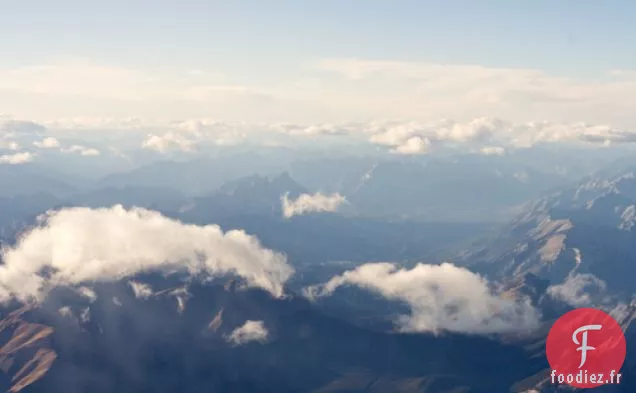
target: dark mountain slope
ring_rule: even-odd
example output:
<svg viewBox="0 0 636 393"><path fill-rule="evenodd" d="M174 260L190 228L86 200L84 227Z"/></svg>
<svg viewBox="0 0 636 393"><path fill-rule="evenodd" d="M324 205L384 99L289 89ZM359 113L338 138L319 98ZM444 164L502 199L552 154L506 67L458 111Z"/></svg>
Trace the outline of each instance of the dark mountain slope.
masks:
<svg viewBox="0 0 636 393"><path fill-rule="evenodd" d="M97 285L97 300L92 303L69 290L58 290L41 308L27 310L19 315L19 323L37 324L43 329L52 329L48 339L33 342L26 357L34 351L45 351L56 358L44 376L33 374L33 382L20 391L29 392L244 392L362 392L366 391L439 393L444 392L468 392L477 393L506 392L516 382L546 367L545 359L532 357L521 347L486 338L453 335L395 334L373 332L321 314L311 304L300 298L277 300L260 291L235 290L234 286L206 285L190 285L186 291L170 289L158 292L146 300L136 299L126 283ZM248 320L262 320L270 333L267 343L251 342L238 346L227 343L228 334ZM6 369L10 377L19 373L17 364Z"/></svg>

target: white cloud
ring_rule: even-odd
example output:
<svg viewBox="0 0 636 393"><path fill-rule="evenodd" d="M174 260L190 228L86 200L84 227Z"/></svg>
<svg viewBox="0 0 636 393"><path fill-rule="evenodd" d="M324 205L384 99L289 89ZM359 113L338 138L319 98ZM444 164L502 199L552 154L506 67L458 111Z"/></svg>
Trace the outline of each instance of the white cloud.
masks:
<svg viewBox="0 0 636 393"><path fill-rule="evenodd" d="M286 264L286 256L262 247L257 239L239 230L224 232L216 225L197 226L189 225L164 217L160 213L138 208L127 210L117 204L111 208L92 209L86 208L71 208L50 212L40 218L38 226L23 234L15 246L4 248L1 255L4 265L0 266L0 301L15 298L23 301L42 298L52 286L81 284L85 282L115 280L132 276L139 272L158 271L169 273L180 271L211 276L235 274L244 278L249 286L262 288L277 296L282 296L284 283L293 273L293 268Z"/></svg>
<svg viewBox="0 0 636 393"><path fill-rule="evenodd" d="M195 142L176 132L168 132L162 135L149 134L142 144L142 148L153 150L159 152L165 152L174 149L185 152L192 152Z"/></svg>
<svg viewBox="0 0 636 393"><path fill-rule="evenodd" d="M428 153L431 143L428 138L423 138L419 136L414 136L407 139L404 143L399 145L395 147L392 151L399 154L409 155L420 154Z"/></svg>
<svg viewBox="0 0 636 393"><path fill-rule="evenodd" d="M69 318L73 317L73 314L71 308L67 306L66 306L59 308L58 311L59 314L64 317Z"/></svg>
<svg viewBox="0 0 636 393"><path fill-rule="evenodd" d="M235 345L242 345L254 341L262 343L266 342L269 337L269 333L265 326L263 321L259 321L247 320L243 326L237 328L227 337L227 341Z"/></svg>
<svg viewBox="0 0 636 393"><path fill-rule="evenodd" d="M88 299L91 303L97 300L97 295L95 291L92 289L84 286L79 288L78 287L77 291L80 295Z"/></svg>
<svg viewBox="0 0 636 393"><path fill-rule="evenodd" d="M87 307L83 309L80 314L80 318L79 318L82 323L86 323L90 322L91 312L90 314L90 309L91 308Z"/></svg>
<svg viewBox="0 0 636 393"><path fill-rule="evenodd" d="M39 141L37 141L33 142L34 146L38 147L39 148L49 149L54 148L58 148L60 147L60 143L56 138L52 137L47 137Z"/></svg>
<svg viewBox="0 0 636 393"><path fill-rule="evenodd" d="M505 154L506 150L505 148L498 146L485 146L480 149L480 153L486 155L501 155Z"/></svg>
<svg viewBox="0 0 636 393"><path fill-rule="evenodd" d="M388 299L402 301L410 306L411 314L400 317L398 321L399 328L404 331L424 332L429 331L436 332L444 330L467 333L483 334L533 329L538 326L540 315L527 299L509 299L495 294L485 279L469 270L446 263L439 265L419 264L410 270L391 263L369 263L332 278L325 284L307 288L304 293L310 298L330 295L341 286L352 285L380 294Z"/></svg>
<svg viewBox="0 0 636 393"><path fill-rule="evenodd" d="M33 161L35 155L29 152L18 153L5 155L0 155L0 164L17 165L27 163Z"/></svg>
<svg viewBox="0 0 636 393"><path fill-rule="evenodd" d="M153 295L153 291L151 286L147 284L135 281L129 281L129 285L130 285L136 298L143 299L149 298L149 297Z"/></svg>
<svg viewBox="0 0 636 393"><path fill-rule="evenodd" d="M178 131L185 132L190 139L191 137L191 143L210 143L219 146L231 146L239 144L245 141L250 135L255 137L255 132L259 127L255 124L249 124L241 122L234 123L228 122L224 122L208 119L192 119L175 123L174 125Z"/></svg>
<svg viewBox="0 0 636 393"><path fill-rule="evenodd" d="M65 153L73 153L78 154L82 156L98 156L101 154L100 151L94 148L90 148L80 145L73 145L68 148L63 148L61 151Z"/></svg>
<svg viewBox="0 0 636 393"><path fill-rule="evenodd" d="M117 120L112 118L104 119L74 119L69 125L67 121L55 121L43 122L52 126L72 126L71 130L54 128L44 129L47 136L39 131L29 135L27 143L43 148L61 147L56 135L76 132L72 137L77 138L87 131L95 131L92 136L104 131L103 127L113 126L112 130L131 131L124 139L132 143L139 143L137 139L146 134L140 147L164 153L171 151L195 152L214 146L232 146L248 142L252 144L265 145L291 146L304 143L309 138L329 138L359 145L370 144L386 147L387 152L408 155L426 154L448 149L462 152L489 155L500 155L519 149L526 149L542 144L565 144L592 147L606 148L617 145L636 142L636 130L617 128L608 124L566 123L541 121L517 122L492 117L480 117L466 121L444 119L432 121L381 121L303 124L295 123L264 123L230 122L208 119L194 119L178 121L145 120L138 118ZM60 151L88 156L100 154L100 150L79 144L64 148ZM39 129L43 126L30 122L18 122L26 129ZM3 144L16 150L20 146L15 141L12 145ZM118 146L107 146L113 150Z"/></svg>
<svg viewBox="0 0 636 393"><path fill-rule="evenodd" d="M632 299L630 304L621 303L617 304L609 313L619 324L624 325L629 322L634 318L636 310L636 299Z"/></svg>
<svg viewBox="0 0 636 393"><path fill-rule="evenodd" d="M314 194L302 194L294 200L290 200L287 193L281 197L282 208L284 217L290 218L296 215L300 215L315 212L334 212L344 203L346 203L346 199L338 193L327 195L320 193L316 193Z"/></svg>
<svg viewBox="0 0 636 393"><path fill-rule="evenodd" d="M608 142L636 142L636 132L622 131L607 125L592 125L580 123L569 124L544 122L515 123L495 118L477 118L467 122L444 120L427 123L408 122L404 123L369 124L361 135L372 133L369 139L370 143L392 147L394 152L415 153L425 153L432 147L452 147L466 151L477 150L483 154L502 154L508 149L530 148L538 144L547 143L593 144L602 145Z"/></svg>
<svg viewBox="0 0 636 393"><path fill-rule="evenodd" d="M561 284L550 286L547 293L554 298L565 302L575 307L590 306L594 306L594 300L601 293L605 291L606 287L606 283L595 276L590 274L577 274L572 276L568 276L566 280Z"/></svg>
<svg viewBox="0 0 636 393"><path fill-rule="evenodd" d="M295 136L305 136L309 137L320 136L329 136L348 135L356 131L346 124L321 123L306 125L287 123L276 123L269 125L269 129L283 134Z"/></svg>
<svg viewBox="0 0 636 393"><path fill-rule="evenodd" d="M137 117L125 117L121 118L113 117L85 117L60 118L42 121L43 125L50 129L69 131L82 130L80 131L91 130L100 130L98 131L109 130L125 131L146 129L164 125L164 122L158 122L149 120L145 120Z"/></svg>

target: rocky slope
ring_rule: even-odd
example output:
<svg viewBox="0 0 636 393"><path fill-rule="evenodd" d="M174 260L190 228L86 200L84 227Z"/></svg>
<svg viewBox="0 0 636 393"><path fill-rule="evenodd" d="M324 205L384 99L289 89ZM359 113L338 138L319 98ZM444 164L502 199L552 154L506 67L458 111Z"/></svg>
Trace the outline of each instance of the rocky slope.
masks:
<svg viewBox="0 0 636 393"><path fill-rule="evenodd" d="M58 289L39 307L23 307L4 314L0 325L1 337L0 364L4 373L2 389L12 392L239 392L417 392L427 393L456 392L485 393L509 391L512 386L546 367L545 358L535 355L536 348L523 348L531 338L508 340L458 335L396 334L376 332L356 327L341 320L327 317L305 300L297 297L276 300L261 291L241 289L240 285L187 285L156 278L145 278L145 285L125 283L100 284L91 289ZM268 335L237 341L236 330L249 321L260 321Z"/></svg>

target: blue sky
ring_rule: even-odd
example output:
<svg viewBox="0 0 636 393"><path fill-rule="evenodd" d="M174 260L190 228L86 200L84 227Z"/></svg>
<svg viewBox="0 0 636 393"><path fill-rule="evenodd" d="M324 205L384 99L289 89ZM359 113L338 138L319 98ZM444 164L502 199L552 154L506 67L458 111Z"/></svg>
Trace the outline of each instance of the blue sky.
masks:
<svg viewBox="0 0 636 393"><path fill-rule="evenodd" d="M375 117L410 118L501 116L522 120L586 121L616 124L625 127L633 125L630 89L636 79L632 71L622 74L619 87L613 70L636 70L635 1L455 1L134 1L3 1L0 16L0 43L5 55L0 58L0 112L22 117L45 118L89 116L196 117L220 117L271 120L355 120ZM438 80L461 80L472 71L461 66L476 66L496 70L532 70L542 75L521 74L519 79L509 73L466 78L464 86L440 85ZM350 78L353 59L376 71L362 78ZM489 78L507 82L496 89L480 88ZM421 65L449 66L449 72L441 75ZM432 78L436 81L434 90L417 82ZM421 111L409 104L419 100L430 110ZM557 109L546 105L558 94L559 105ZM138 91L140 95L129 103L126 95ZM584 103L565 104L582 100L578 97L593 97ZM614 107L611 96L620 102ZM332 61L326 71L324 61ZM376 75L379 66L384 76Z"/></svg>

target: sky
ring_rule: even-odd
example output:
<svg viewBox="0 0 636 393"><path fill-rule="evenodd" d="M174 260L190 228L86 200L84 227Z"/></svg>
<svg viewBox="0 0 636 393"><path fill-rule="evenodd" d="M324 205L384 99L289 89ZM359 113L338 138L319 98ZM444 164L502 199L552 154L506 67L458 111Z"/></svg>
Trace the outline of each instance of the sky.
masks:
<svg viewBox="0 0 636 393"><path fill-rule="evenodd" d="M64 119L117 119L180 120L196 118L257 122L341 122L383 120L432 121L442 119L465 121L482 117L495 117L517 122L545 121L586 123L636 129L636 24L636 3L627 0L531 1L480 0L414 1L351 0L293 1L160 1L0 0L0 49L0 113L10 117L43 122Z"/></svg>

